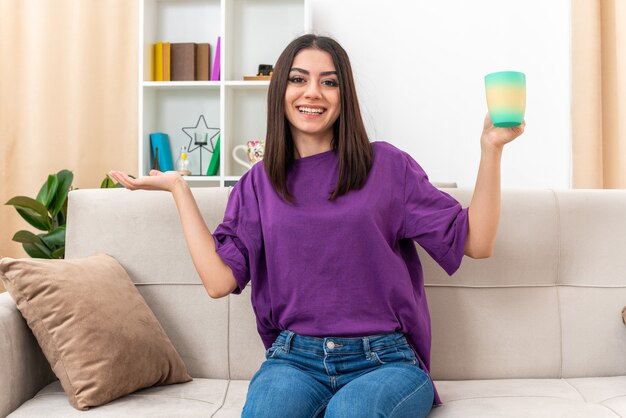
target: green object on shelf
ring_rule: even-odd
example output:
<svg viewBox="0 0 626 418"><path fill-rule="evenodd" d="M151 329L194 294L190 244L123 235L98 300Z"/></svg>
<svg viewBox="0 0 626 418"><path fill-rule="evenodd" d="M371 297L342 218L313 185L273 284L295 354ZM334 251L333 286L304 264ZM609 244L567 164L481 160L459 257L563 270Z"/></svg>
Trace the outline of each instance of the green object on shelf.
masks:
<svg viewBox="0 0 626 418"><path fill-rule="evenodd" d="M219 135L217 140L207 171L206 175L209 176L213 176L218 174L219 167L220 151L220 143L221 135Z"/></svg>

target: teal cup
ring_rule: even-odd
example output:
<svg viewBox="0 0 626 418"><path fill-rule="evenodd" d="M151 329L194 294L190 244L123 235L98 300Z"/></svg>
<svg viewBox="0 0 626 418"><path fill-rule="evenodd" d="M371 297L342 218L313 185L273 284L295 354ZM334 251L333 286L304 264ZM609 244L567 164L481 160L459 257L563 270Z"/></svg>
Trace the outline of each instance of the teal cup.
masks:
<svg viewBox="0 0 626 418"><path fill-rule="evenodd" d="M494 126L499 127L513 127L521 125L524 119L526 104L526 81L525 74L521 72L511 71L503 71L487 74L485 77L485 83L487 102L490 117Z"/></svg>

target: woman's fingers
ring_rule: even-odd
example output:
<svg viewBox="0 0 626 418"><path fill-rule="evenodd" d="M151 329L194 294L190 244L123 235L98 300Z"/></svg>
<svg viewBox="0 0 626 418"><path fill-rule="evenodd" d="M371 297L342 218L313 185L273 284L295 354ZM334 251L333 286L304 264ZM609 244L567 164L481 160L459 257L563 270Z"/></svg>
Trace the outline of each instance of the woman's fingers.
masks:
<svg viewBox="0 0 626 418"><path fill-rule="evenodd" d="M122 172L118 171L111 171L109 174L114 180L121 184L126 188L131 190L135 190L137 188L134 179L131 178L126 174Z"/></svg>
<svg viewBox="0 0 626 418"><path fill-rule="evenodd" d="M130 190L136 190L140 189L147 190L162 190L169 191L168 183L171 183L171 179L168 179L168 175L157 170L151 170L150 175L136 178L136 179L129 176L125 173L120 171L111 171L109 174L113 179L126 188Z"/></svg>

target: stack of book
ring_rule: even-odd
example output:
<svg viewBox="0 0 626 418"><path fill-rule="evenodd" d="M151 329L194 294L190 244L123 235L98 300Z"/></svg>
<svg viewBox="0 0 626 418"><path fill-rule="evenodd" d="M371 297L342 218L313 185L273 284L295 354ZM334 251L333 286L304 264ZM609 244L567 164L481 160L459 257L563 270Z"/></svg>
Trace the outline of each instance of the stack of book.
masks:
<svg viewBox="0 0 626 418"><path fill-rule="evenodd" d="M153 81L205 81L212 80L216 81L220 79L220 38L218 38L212 72L210 72L210 43L180 43L158 42L153 45Z"/></svg>

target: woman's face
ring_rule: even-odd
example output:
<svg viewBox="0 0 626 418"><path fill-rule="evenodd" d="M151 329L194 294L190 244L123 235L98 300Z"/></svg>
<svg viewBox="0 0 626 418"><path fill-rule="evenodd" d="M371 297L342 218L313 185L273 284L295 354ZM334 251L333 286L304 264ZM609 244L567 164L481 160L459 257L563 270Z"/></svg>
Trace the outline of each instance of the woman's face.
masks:
<svg viewBox="0 0 626 418"><path fill-rule="evenodd" d="M290 124L293 140L299 142L307 139L330 143L333 135L333 125L340 114L340 93L337 74L330 54L319 49L309 48L300 51L295 57L291 66L285 96L285 115Z"/></svg>

